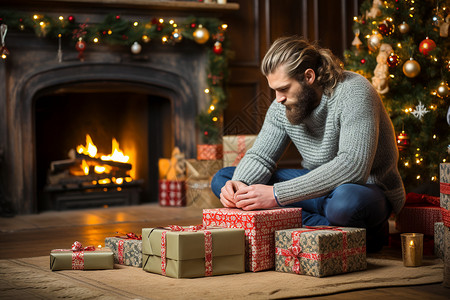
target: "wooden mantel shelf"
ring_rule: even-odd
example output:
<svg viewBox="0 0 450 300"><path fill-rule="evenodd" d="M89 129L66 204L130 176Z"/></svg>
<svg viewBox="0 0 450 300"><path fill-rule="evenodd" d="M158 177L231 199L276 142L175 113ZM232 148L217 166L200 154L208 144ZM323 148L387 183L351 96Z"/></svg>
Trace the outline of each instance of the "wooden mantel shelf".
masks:
<svg viewBox="0 0 450 300"><path fill-rule="evenodd" d="M15 0L14 3L27 2L39 5L39 4L64 5L75 5L79 6L82 5L92 7L103 7L107 6L111 7L134 8L139 8L147 10L175 10L182 11L186 10L199 11L234 11L239 10L240 7L238 3L233 3L227 2L226 4L210 3L206 3L195 1L176 1L174 0L170 1L148 0L35 0L31 1L27 0Z"/></svg>

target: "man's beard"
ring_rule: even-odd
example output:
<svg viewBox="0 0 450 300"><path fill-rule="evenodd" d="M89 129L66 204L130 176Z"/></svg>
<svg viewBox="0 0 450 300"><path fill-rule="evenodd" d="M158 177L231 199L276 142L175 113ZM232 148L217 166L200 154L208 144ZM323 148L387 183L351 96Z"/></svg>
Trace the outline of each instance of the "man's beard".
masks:
<svg viewBox="0 0 450 300"><path fill-rule="evenodd" d="M316 108L319 103L318 95L317 94L313 87L303 82L300 83L302 87L301 92L296 97L296 101L292 104L286 105L286 116L289 121L292 125L298 125L302 123L312 112Z"/></svg>

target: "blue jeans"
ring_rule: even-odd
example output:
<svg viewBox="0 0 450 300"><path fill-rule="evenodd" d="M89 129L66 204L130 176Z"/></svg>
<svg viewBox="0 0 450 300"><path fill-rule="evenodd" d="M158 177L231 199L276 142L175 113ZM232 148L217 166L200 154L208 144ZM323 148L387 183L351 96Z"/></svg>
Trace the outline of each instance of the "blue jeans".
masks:
<svg viewBox="0 0 450 300"><path fill-rule="evenodd" d="M363 185L348 183L337 187L327 195L312 199L300 201L286 206L287 207L302 207L302 222L304 226L327 225L364 228L368 229L368 234L379 230L381 226L385 226L392 209L390 204L382 190L377 186L373 184L367 184ZM236 167L227 167L218 171L213 178L211 184L212 191L218 198L222 188L227 181L231 179ZM285 181L307 174L310 170L302 169L278 169L273 175L268 184L272 185L275 183Z"/></svg>

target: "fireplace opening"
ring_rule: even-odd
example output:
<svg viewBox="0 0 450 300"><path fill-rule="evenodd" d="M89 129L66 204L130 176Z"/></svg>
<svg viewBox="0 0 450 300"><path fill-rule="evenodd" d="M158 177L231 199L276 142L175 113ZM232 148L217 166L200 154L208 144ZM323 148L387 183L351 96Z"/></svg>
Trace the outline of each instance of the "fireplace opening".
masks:
<svg viewBox="0 0 450 300"><path fill-rule="evenodd" d="M160 91L144 85L130 83L105 81L68 84L47 89L38 93L33 100L35 108L35 130L37 207L38 211L118 205L137 204L157 201L158 159L162 157L169 157L174 144L171 98ZM116 140L124 154L130 156L131 169L126 171L134 181L123 184L114 182L102 186L99 182L63 184L56 187L50 184L51 167L52 163L73 158L74 151L78 145L85 145L88 134L100 153L109 154L112 149L112 140Z"/></svg>

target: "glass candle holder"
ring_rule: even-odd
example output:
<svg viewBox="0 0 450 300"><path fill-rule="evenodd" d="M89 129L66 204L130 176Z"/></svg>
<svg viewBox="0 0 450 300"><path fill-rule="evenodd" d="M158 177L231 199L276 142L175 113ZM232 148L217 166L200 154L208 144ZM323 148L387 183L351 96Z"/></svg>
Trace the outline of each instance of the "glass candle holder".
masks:
<svg viewBox="0 0 450 300"><path fill-rule="evenodd" d="M403 263L405 267L416 267L422 265L423 251L423 233L403 233L401 235L402 255L403 259Z"/></svg>

